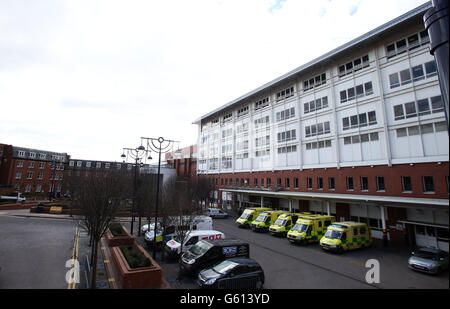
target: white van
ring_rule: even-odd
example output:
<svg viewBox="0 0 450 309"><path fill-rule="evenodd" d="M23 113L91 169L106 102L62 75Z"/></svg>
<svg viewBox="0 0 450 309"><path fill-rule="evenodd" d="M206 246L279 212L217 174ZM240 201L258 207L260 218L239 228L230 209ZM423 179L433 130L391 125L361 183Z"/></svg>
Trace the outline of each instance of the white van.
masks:
<svg viewBox="0 0 450 309"><path fill-rule="evenodd" d="M217 239L225 239L225 235L221 232L216 230L195 230L187 233L184 240L183 245L183 252L186 252L191 246L195 245L198 241L206 239L214 240ZM178 256L181 252L181 244L178 238L176 237L166 243L165 249L165 253L168 258Z"/></svg>
<svg viewBox="0 0 450 309"><path fill-rule="evenodd" d="M191 224L190 229L195 230L202 230L213 229L213 222L211 218L212 217L201 215L194 217ZM146 233L154 230L154 223L150 223L150 231L149 229L149 225L147 224L143 225L141 228L141 232L145 234ZM168 222L174 223L172 224L168 224L169 227L173 225L178 221L176 217L168 217ZM159 220L158 221L157 230L158 232L161 228Z"/></svg>
<svg viewBox="0 0 450 309"><path fill-rule="evenodd" d="M228 216L228 214L224 211L222 209L214 208L209 208L208 211L208 215L212 218L227 218Z"/></svg>

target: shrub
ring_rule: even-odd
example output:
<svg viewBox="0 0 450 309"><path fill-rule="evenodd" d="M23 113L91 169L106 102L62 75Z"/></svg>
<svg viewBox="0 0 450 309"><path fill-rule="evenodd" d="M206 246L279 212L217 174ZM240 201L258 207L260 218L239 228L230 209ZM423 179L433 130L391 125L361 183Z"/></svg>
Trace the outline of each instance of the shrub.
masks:
<svg viewBox="0 0 450 309"><path fill-rule="evenodd" d="M112 223L109 225L109 229L113 235L114 236L127 236L127 234L123 229L122 225L119 223Z"/></svg>
<svg viewBox="0 0 450 309"><path fill-rule="evenodd" d="M129 246L121 246L120 248L127 262L131 268L135 268L148 267L152 265L150 260L140 251L136 245L131 245Z"/></svg>

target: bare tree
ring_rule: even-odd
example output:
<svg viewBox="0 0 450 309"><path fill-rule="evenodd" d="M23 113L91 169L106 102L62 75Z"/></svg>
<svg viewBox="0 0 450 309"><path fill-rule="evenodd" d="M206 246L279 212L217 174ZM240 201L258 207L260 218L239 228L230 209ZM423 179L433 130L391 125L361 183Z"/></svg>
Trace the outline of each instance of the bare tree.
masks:
<svg viewBox="0 0 450 309"><path fill-rule="evenodd" d="M205 210L203 207L204 204L206 207L206 200L210 197L211 193L214 189L214 186L207 177L191 177L187 182L187 189L192 200L195 201L196 205L200 207L199 212L203 213Z"/></svg>
<svg viewBox="0 0 450 309"><path fill-rule="evenodd" d="M116 213L123 204L127 187L126 184L127 180L120 171L111 171L98 175L91 173L84 177L78 177L79 182L77 186L77 190L73 193L73 202L81 211L82 216L81 225L89 232L92 242L92 248L91 263L93 267L91 275L91 288L96 288L96 282L98 246L101 239L108 228Z"/></svg>

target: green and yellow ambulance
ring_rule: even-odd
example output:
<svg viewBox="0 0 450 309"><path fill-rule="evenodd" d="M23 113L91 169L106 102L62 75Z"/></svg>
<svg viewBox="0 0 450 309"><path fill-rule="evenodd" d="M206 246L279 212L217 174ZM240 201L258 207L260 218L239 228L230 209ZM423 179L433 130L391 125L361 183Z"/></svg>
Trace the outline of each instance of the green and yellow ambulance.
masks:
<svg viewBox="0 0 450 309"><path fill-rule="evenodd" d="M318 215L310 214L312 215L308 215L300 216L293 228L288 232L287 236L288 240L292 243L296 243L305 245L309 243L315 243L319 242L324 235L329 225L336 221L334 216Z"/></svg>
<svg viewBox="0 0 450 309"><path fill-rule="evenodd" d="M371 246L372 242L371 229L367 224L363 223L349 221L347 222L342 222L334 223L328 226L327 230L324 236L320 241L322 249L330 251L334 251L340 253L344 251L352 250L365 247Z"/></svg>
<svg viewBox="0 0 450 309"><path fill-rule="evenodd" d="M251 229L256 232L257 231L266 232L270 229L269 228L276 220L280 215L287 213L287 211L279 210L275 210L271 211L267 211L261 212L257 218L251 223Z"/></svg>
<svg viewBox="0 0 450 309"><path fill-rule="evenodd" d="M238 226L243 228L247 227L249 228L251 223L258 217L261 212L267 211L271 211L272 209L273 208L257 207L252 207L254 208L249 208L245 209L243 213L241 215L236 221L238 225Z"/></svg>
<svg viewBox="0 0 450 309"><path fill-rule="evenodd" d="M281 214L276 220L269 228L269 231L272 236L281 236L286 237L287 233L289 232L296 222L299 217L305 215L310 215L310 213L306 212L302 212L300 213L289 213Z"/></svg>

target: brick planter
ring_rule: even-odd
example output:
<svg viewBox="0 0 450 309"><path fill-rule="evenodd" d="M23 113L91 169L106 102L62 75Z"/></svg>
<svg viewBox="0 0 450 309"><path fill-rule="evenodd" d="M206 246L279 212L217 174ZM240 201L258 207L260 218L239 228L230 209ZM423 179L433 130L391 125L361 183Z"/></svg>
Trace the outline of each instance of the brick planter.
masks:
<svg viewBox="0 0 450 309"><path fill-rule="evenodd" d="M135 244L140 251L150 260L152 266L139 268L131 268L128 263L121 250L120 247L115 247L111 248L111 254L114 265L116 269L116 273L122 289L151 288L157 288L161 286L162 282L162 269L141 246Z"/></svg>
<svg viewBox="0 0 450 309"><path fill-rule="evenodd" d="M124 236L114 236L108 228L105 235L105 238L109 247L113 247L125 245L130 245L134 243L134 237L128 232L126 228L122 226L122 228L125 232L128 235Z"/></svg>

